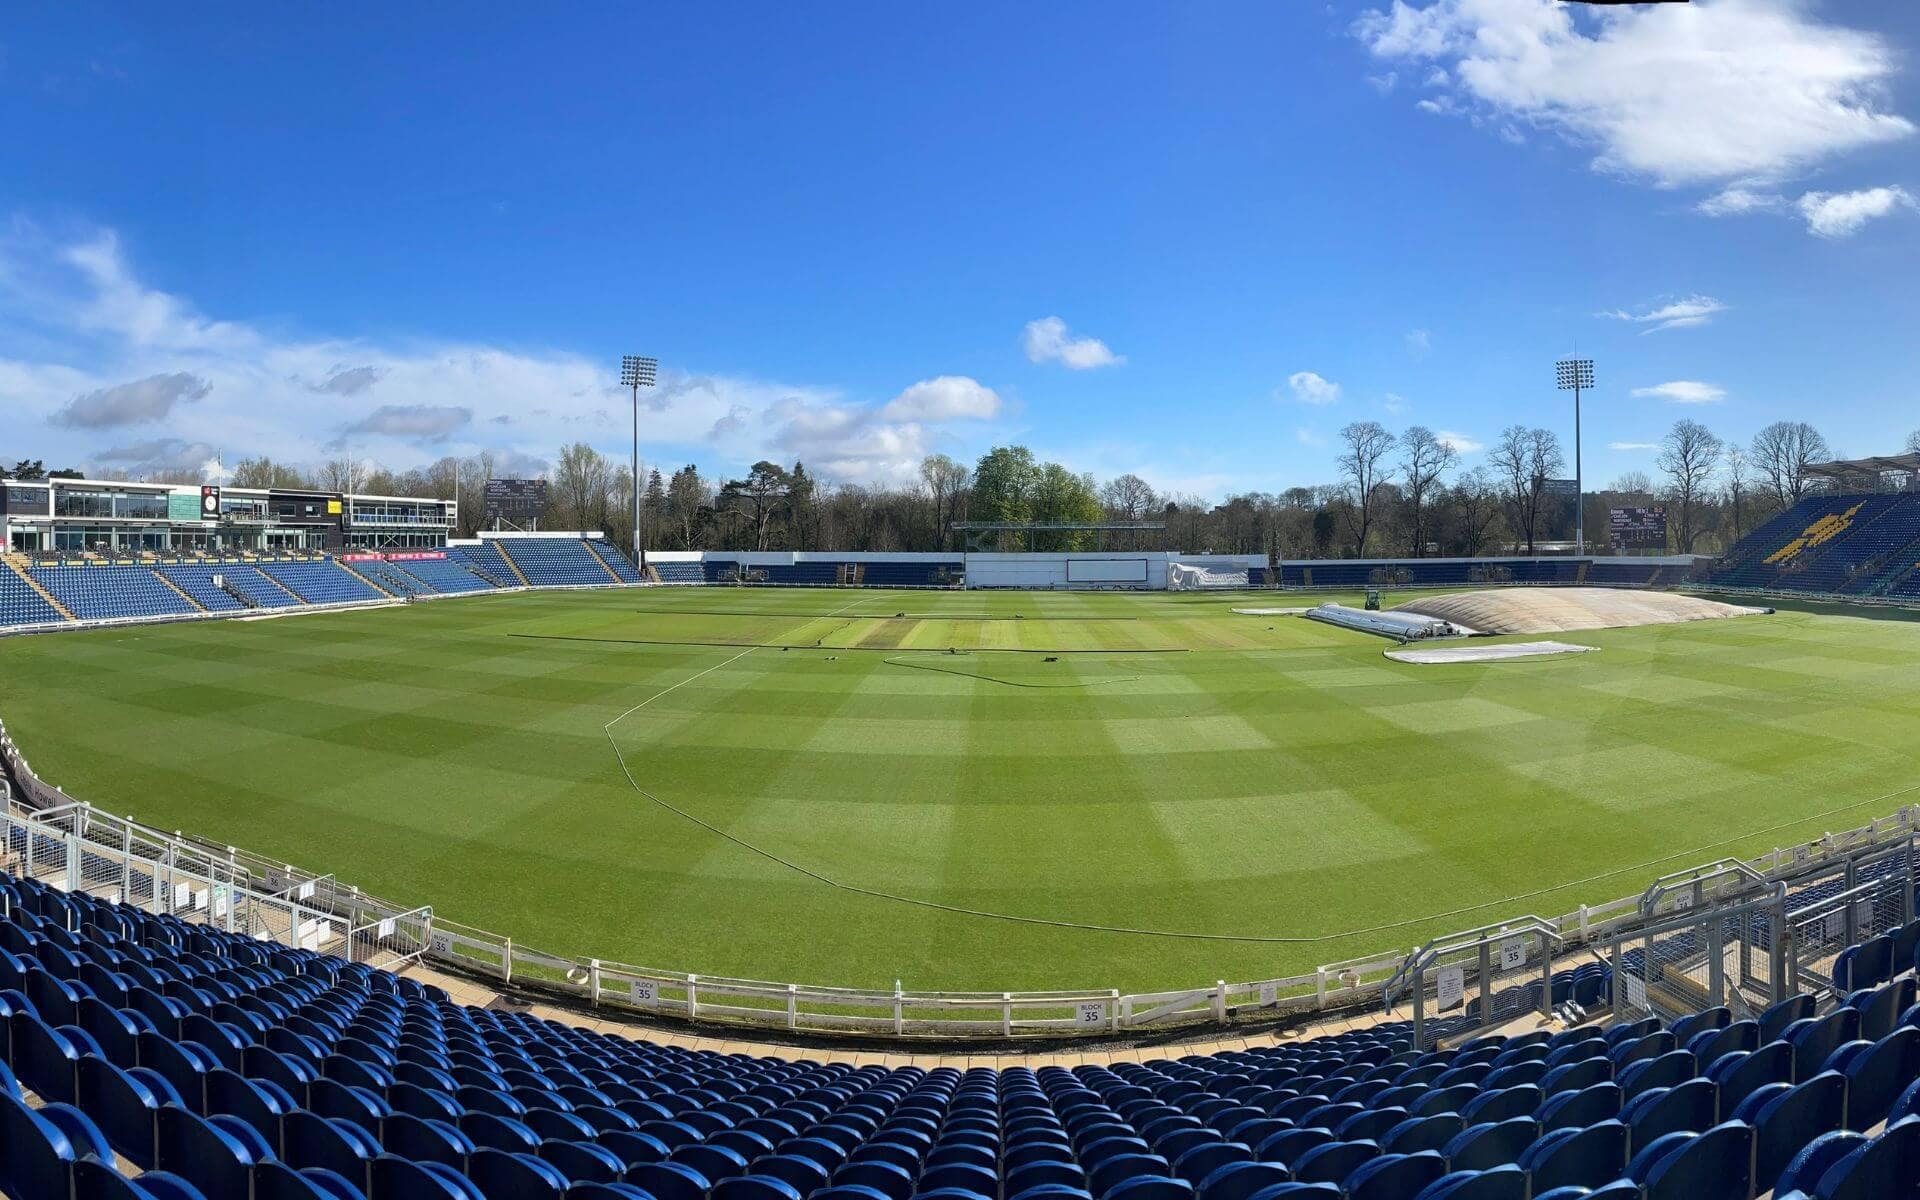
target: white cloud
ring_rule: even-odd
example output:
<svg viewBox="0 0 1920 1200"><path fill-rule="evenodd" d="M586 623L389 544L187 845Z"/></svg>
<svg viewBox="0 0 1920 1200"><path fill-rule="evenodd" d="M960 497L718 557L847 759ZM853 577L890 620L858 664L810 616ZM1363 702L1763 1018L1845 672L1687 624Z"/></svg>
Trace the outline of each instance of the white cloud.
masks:
<svg viewBox="0 0 1920 1200"><path fill-rule="evenodd" d="M1448 102L1483 123L1518 122L1554 131L1570 142L1593 149L1595 168L1647 179L1662 186L1787 176L1859 148L1911 137L1914 123L1885 109L1885 88L1898 69L1898 55L1884 38L1822 21L1795 0L1708 0L1589 14L1559 0L1439 0L1417 5L1395 0L1388 9L1367 12L1353 25L1355 35L1382 61L1431 62L1451 69L1451 83L1427 111L1446 112Z"/></svg>
<svg viewBox="0 0 1920 1200"><path fill-rule="evenodd" d="M188 301L143 282L113 234L94 232L63 240L19 220L0 228L0 424L23 453L63 466L94 463L135 474L194 469L221 478L226 464L258 454L301 465L344 453L401 470L483 450L535 472L566 442L584 441L623 460L630 435L630 400L609 364L558 350L511 350L459 341L338 338L211 318ZM642 453L659 465L697 461L708 473L734 473L758 458L803 459L822 478L864 483L905 478L920 453L942 448L963 457L976 447L953 431L1000 415L1005 407L992 390L962 377L934 377L908 387L887 403L864 403L829 389L667 369L641 397Z"/></svg>
<svg viewBox="0 0 1920 1200"><path fill-rule="evenodd" d="M1735 216L1780 209L1785 203L1785 198L1776 193L1735 185L1721 190L1696 204L1695 210L1704 215L1714 217Z"/></svg>
<svg viewBox="0 0 1920 1200"><path fill-rule="evenodd" d="M1410 406L1403 397L1395 393L1388 392L1384 395L1382 406L1387 413L1394 415L1403 414L1409 410Z"/></svg>
<svg viewBox="0 0 1920 1200"><path fill-rule="evenodd" d="M1630 394L1637 398L1659 398L1674 404L1695 405L1717 403L1724 399L1727 393L1723 387L1705 382L1686 380L1677 380L1650 386L1633 388Z"/></svg>
<svg viewBox="0 0 1920 1200"><path fill-rule="evenodd" d="M173 473L196 472L207 476L209 466L216 472L224 472L213 447L203 442L189 442L179 438L161 437L112 446L94 452L87 461L90 466L109 473L122 473L139 476L164 472Z"/></svg>
<svg viewBox="0 0 1920 1200"><path fill-rule="evenodd" d="M827 477L871 482L904 483L915 477L920 460L934 449L929 427L915 422L894 423L883 419L877 411L857 406L796 398L774 406L764 414L773 429L772 442L784 458L802 461L813 471Z"/></svg>
<svg viewBox="0 0 1920 1200"><path fill-rule="evenodd" d="M1714 298L1703 295L1693 295L1638 312L1615 310L1599 314L1608 318L1626 321L1647 326L1642 332L1647 333L1705 325L1729 306Z"/></svg>
<svg viewBox="0 0 1920 1200"><path fill-rule="evenodd" d="M1409 353L1416 358L1424 358L1432 349L1432 336L1429 330L1421 328L1411 330L1404 335L1405 344Z"/></svg>
<svg viewBox="0 0 1920 1200"><path fill-rule="evenodd" d="M1712 217L1741 216L1757 213L1798 214L1806 223L1809 233L1832 240L1853 235L1870 220L1920 206L1913 194L1901 186L1882 186L1846 192L1807 191L1794 201L1774 191L1735 185L1724 189L1694 205L1697 212Z"/></svg>
<svg viewBox="0 0 1920 1200"><path fill-rule="evenodd" d="M1341 399L1342 390L1339 384L1328 380L1313 371L1298 371L1289 376L1287 383L1295 400L1300 403L1313 406L1325 406L1337 403Z"/></svg>
<svg viewBox="0 0 1920 1200"><path fill-rule="evenodd" d="M1448 430L1440 430L1435 433L1436 440L1452 449L1458 454L1467 454L1477 452L1484 448L1484 444L1468 435Z"/></svg>
<svg viewBox="0 0 1920 1200"><path fill-rule="evenodd" d="M1056 315L1028 322L1024 330L1025 352L1030 361L1037 363L1057 362L1071 369L1082 370L1123 364L1126 358L1112 352L1104 342L1092 337L1072 337L1064 320Z"/></svg>
<svg viewBox="0 0 1920 1200"><path fill-rule="evenodd" d="M1614 441L1608 443L1608 449L1621 452L1641 452L1657 450L1659 447L1657 443L1626 441Z"/></svg>
<svg viewBox="0 0 1920 1200"><path fill-rule="evenodd" d="M1327 445L1328 441L1325 436L1306 427L1295 427L1295 439L1300 445L1312 448L1320 448Z"/></svg>
<svg viewBox="0 0 1920 1200"><path fill-rule="evenodd" d="M1808 192L1799 198L1795 206L1805 219L1810 233L1827 238L1847 237L1858 231L1867 221L1888 215L1901 208L1916 208L1916 199L1902 187L1876 187L1844 193Z"/></svg>
<svg viewBox="0 0 1920 1200"><path fill-rule="evenodd" d="M960 376L940 376L933 379L918 382L905 389L884 407L881 414L890 420L938 422L961 419L988 420L1000 415L1002 407L1001 399L996 392L971 378Z"/></svg>

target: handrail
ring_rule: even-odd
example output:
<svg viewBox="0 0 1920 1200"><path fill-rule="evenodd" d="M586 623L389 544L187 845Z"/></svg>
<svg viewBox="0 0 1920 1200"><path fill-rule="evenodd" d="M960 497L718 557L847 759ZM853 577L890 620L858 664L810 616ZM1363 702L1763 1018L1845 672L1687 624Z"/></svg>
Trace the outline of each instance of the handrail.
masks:
<svg viewBox="0 0 1920 1200"><path fill-rule="evenodd" d="M1714 880L1729 876L1739 877L1753 884L1763 886L1767 883L1766 877L1746 863L1733 859L1721 859L1701 866L1667 874L1656 879L1642 894L1639 904L1642 917L1650 919L1656 913L1660 901L1684 887L1688 898L1687 908L1696 905L1706 898L1708 885Z"/></svg>

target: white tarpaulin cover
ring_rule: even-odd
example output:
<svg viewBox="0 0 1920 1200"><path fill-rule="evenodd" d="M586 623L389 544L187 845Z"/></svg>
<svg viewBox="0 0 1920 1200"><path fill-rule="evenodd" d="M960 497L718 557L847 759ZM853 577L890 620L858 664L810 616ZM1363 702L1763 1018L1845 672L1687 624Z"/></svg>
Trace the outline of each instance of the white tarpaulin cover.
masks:
<svg viewBox="0 0 1920 1200"><path fill-rule="evenodd" d="M1198 590L1212 588L1245 588L1249 586L1249 575L1246 568L1226 569L1171 562L1167 566L1169 590Z"/></svg>
<svg viewBox="0 0 1920 1200"><path fill-rule="evenodd" d="M1439 647L1410 648L1387 651L1385 656L1396 661L1425 664L1498 661L1567 654L1575 654L1594 651L1597 647L1549 641L1537 642L1498 644L1470 643Z"/></svg>

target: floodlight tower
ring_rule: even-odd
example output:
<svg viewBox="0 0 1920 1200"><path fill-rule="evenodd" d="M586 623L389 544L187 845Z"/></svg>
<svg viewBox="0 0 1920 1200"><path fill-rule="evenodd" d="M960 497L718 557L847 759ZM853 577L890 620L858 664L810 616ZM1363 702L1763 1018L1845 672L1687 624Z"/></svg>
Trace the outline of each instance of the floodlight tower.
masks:
<svg viewBox="0 0 1920 1200"><path fill-rule="evenodd" d="M1581 392L1594 386L1593 359L1569 359L1556 362L1557 389L1574 391L1575 415L1576 517L1577 553L1584 554L1586 549L1584 535L1584 493L1582 477L1581 430Z"/></svg>
<svg viewBox="0 0 1920 1200"><path fill-rule="evenodd" d="M621 384L632 388L633 408L633 435L631 472L632 494L632 548L636 568L644 577L646 569L641 529L641 501L642 483L639 476L638 441L638 392L641 387L655 387L657 371L657 358L626 355L622 357Z"/></svg>

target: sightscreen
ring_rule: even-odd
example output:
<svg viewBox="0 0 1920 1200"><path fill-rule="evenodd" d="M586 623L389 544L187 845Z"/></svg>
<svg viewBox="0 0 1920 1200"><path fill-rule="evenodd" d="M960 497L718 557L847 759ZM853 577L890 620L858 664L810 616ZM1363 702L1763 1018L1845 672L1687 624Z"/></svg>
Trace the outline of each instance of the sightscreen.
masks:
<svg viewBox="0 0 1920 1200"><path fill-rule="evenodd" d="M1144 583L1148 580L1147 563L1145 559L1067 559L1067 579L1069 583Z"/></svg>

